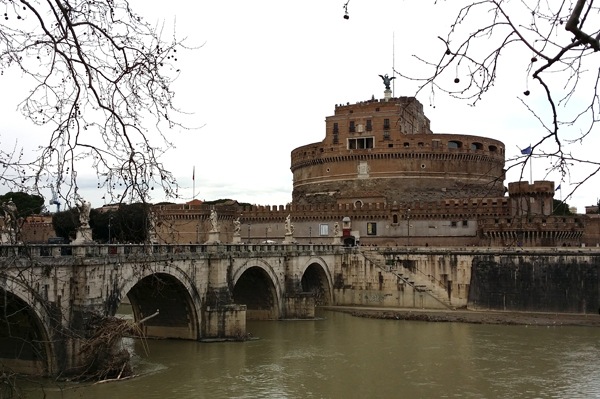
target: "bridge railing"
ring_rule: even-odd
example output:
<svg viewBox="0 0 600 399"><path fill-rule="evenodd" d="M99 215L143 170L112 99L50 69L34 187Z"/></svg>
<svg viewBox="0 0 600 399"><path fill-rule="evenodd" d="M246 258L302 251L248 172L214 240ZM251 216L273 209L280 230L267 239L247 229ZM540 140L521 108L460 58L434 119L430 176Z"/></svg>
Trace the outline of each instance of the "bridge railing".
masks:
<svg viewBox="0 0 600 399"><path fill-rule="evenodd" d="M183 245L171 244L91 244L80 245L58 244L33 244L7 245L1 244L0 249L0 258L12 257L16 256L21 257L104 257L129 255L172 254L230 253L307 252L331 253L341 250L342 246L327 244L187 244Z"/></svg>

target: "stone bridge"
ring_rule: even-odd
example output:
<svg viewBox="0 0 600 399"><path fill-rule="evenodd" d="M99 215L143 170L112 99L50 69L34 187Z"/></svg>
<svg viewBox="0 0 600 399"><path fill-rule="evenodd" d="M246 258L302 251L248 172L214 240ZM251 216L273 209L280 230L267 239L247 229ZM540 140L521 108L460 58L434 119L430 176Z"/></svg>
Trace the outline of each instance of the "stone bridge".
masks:
<svg viewBox="0 0 600 399"><path fill-rule="evenodd" d="M215 245L155 246L115 245L105 246L84 245L78 246L0 246L0 290L5 322L0 324L0 357L14 369L35 373L54 374L79 367L77 336L85 336L89 318L94 314L113 316L122 302L130 302L136 321L157 314L143 323L143 332L149 337L200 340L244 338L246 334L246 319L313 318L316 304L331 304L333 296L333 270L340 248L326 245Z"/></svg>
<svg viewBox="0 0 600 399"><path fill-rule="evenodd" d="M76 372L82 365L82 344L91 333L94 316L114 316L123 302L130 303L136 322L146 319L141 325L146 337L204 340L240 339L246 337L246 319L293 319L314 317L316 305L346 305L390 307L447 308L467 307L478 309L597 313L600 305L600 250L596 248L499 249L495 248L348 248L338 245L271 245L216 244L212 245L54 245L0 246L0 343L0 363L16 371L52 375Z"/></svg>

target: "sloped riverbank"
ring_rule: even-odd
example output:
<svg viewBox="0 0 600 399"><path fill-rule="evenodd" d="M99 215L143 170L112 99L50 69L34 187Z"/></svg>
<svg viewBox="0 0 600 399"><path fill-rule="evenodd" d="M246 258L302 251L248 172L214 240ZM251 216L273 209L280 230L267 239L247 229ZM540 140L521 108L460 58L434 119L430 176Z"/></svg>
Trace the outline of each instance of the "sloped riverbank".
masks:
<svg viewBox="0 0 600 399"><path fill-rule="evenodd" d="M469 310L465 309L453 310L438 310L406 308L397 309L339 306L325 307L325 309L347 313L357 317L434 322L454 322L480 324L523 325L556 326L577 326L600 327L600 314L593 314L554 313L532 312L493 311Z"/></svg>

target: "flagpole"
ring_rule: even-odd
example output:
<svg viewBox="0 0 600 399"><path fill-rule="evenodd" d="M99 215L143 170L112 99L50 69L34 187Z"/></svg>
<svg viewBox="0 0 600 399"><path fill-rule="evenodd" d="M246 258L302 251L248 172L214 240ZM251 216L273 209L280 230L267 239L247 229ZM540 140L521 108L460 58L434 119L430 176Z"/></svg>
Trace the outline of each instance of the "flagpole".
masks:
<svg viewBox="0 0 600 399"><path fill-rule="evenodd" d="M532 162L531 153L530 155L530 184L533 184L532 173Z"/></svg>
<svg viewBox="0 0 600 399"><path fill-rule="evenodd" d="M395 77L395 32L393 32L392 49L392 76ZM395 97L395 80L392 80L392 97Z"/></svg>
<svg viewBox="0 0 600 399"><path fill-rule="evenodd" d="M195 200L195 164L193 167L193 173L192 177L193 183L193 198L191 199Z"/></svg>

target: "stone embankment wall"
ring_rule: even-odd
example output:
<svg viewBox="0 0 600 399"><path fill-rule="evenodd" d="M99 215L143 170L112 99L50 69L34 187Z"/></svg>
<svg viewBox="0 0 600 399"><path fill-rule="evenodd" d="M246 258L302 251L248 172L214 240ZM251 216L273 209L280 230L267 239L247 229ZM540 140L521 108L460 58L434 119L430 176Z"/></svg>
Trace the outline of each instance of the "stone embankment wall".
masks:
<svg viewBox="0 0 600 399"><path fill-rule="evenodd" d="M474 255L471 269L471 281L469 295L469 308L502 310L580 313L598 313L600 305L599 291L600 287L599 275L600 255L596 250L595 254L582 252L576 254L552 253L500 255Z"/></svg>
<svg viewBox="0 0 600 399"><path fill-rule="evenodd" d="M381 307L452 308L466 307L472 309L513 311L583 313L596 313L600 311L600 252L597 248L516 249L497 250L492 248L481 249L459 248L416 248L408 250L355 251L347 253L336 267L334 286L334 301L336 305L375 306Z"/></svg>

